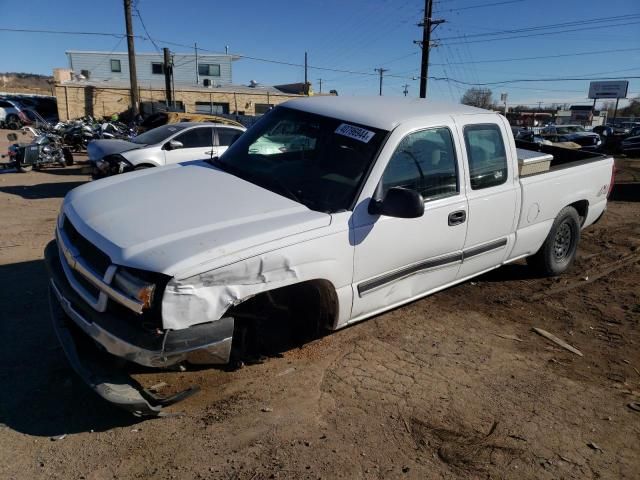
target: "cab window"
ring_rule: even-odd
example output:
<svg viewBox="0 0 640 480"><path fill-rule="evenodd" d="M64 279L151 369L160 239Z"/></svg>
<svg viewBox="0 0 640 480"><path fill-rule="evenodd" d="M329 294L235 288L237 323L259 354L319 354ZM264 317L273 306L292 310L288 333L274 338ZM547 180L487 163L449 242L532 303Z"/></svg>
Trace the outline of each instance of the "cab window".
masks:
<svg viewBox="0 0 640 480"><path fill-rule="evenodd" d="M506 154L501 131L497 124L479 124L477 125L469 125L464 128L464 135L469 167L471 189L476 190L500 185L506 182L508 171Z"/></svg>
<svg viewBox="0 0 640 480"><path fill-rule="evenodd" d="M382 185L383 193L394 187L401 187L411 189L420 193L426 201L457 194L459 190L457 164L450 129L442 127L415 132L406 136L397 147L388 164L382 178Z"/></svg>

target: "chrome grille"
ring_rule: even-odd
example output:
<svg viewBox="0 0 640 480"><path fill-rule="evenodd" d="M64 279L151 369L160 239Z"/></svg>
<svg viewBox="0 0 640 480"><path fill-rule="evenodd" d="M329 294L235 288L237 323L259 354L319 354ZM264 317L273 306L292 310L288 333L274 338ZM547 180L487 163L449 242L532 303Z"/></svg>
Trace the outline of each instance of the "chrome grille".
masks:
<svg viewBox="0 0 640 480"><path fill-rule="evenodd" d="M111 283L118 267L111 262L109 257L82 236L65 216L62 223L62 227L55 232L57 238L61 261L65 274L72 288L93 308L100 312L106 311L108 300L111 299L138 314L142 313L144 304L138 300L130 297L113 287Z"/></svg>

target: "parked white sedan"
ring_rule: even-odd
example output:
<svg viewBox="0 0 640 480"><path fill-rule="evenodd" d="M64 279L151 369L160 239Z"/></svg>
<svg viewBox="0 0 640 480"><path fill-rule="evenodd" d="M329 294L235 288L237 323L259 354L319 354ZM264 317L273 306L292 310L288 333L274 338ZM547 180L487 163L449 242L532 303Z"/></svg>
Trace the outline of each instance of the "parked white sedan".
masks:
<svg viewBox="0 0 640 480"><path fill-rule="evenodd" d="M144 133L130 140L103 139L90 142L88 146L88 154L94 178L98 178L140 169L173 164L187 161L207 159L219 156L244 133L245 129L241 127L205 122L185 122L161 126Z"/></svg>

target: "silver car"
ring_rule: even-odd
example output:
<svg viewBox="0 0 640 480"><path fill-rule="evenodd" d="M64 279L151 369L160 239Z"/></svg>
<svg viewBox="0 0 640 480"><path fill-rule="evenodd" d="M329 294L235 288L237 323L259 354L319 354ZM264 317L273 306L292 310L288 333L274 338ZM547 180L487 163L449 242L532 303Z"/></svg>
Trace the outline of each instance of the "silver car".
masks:
<svg viewBox="0 0 640 480"><path fill-rule="evenodd" d="M208 159L219 156L245 132L246 128L207 122L184 122L164 125L148 131L130 140L107 139L95 140L89 143L87 150L94 178L98 178L140 169L168 165L188 161Z"/></svg>

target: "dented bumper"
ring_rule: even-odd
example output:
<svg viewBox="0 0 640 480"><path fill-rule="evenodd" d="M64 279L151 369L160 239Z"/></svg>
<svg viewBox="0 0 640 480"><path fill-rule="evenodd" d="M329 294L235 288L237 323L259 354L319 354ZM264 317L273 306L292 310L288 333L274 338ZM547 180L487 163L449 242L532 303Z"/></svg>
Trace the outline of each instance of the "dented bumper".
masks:
<svg viewBox="0 0 640 480"><path fill-rule="evenodd" d="M145 330L139 325L132 325L130 319L122 319L108 312L97 312L84 302L70 286L61 265L56 241L49 244L45 250L45 260L50 276L50 299L51 315L57 335L73 368L84 381L101 396L107 400L139 415L157 415L163 407L180 400L195 391L189 390L168 399L159 398L143 388L124 373L123 369L114 367L116 357L149 367L167 367L185 360L195 363L222 364L229 362L234 324L234 320L230 317L180 330L151 331Z"/></svg>

